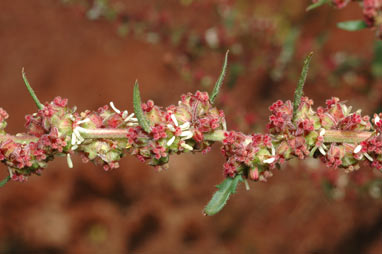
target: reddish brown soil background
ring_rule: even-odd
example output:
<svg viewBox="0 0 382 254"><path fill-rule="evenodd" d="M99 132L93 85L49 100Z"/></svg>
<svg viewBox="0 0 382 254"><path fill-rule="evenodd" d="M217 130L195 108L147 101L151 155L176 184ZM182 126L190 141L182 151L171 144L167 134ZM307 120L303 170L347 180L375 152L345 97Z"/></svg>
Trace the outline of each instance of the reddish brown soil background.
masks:
<svg viewBox="0 0 382 254"><path fill-rule="evenodd" d="M292 163L279 172L267 183L251 183L251 190L246 192L242 186L221 213L212 217L203 217L202 209L215 189L214 185L223 179L221 166L223 161L217 145L208 155L173 156L170 160L170 170L160 173L132 158L124 158L119 169L107 172L92 164L83 164L76 156L73 169L68 169L65 160L59 158L50 164L41 177L31 177L27 183L9 183L0 190L0 253L318 253L382 253L382 199L373 199L366 195L355 195L337 201L327 198L322 189L313 183L306 171L307 165L300 162ZM77 105L79 110L96 109L112 100L121 108L132 110L132 86L136 78L140 80L143 97L164 106L176 102L181 94L201 88L182 80L177 72L166 65L165 56L175 54L174 49L164 44L153 45L131 38L121 38L107 21L89 21L81 13L57 0L0 0L0 106L6 109L11 116L8 129L15 133L23 131L24 115L35 111L33 103L23 86L20 71L25 66L30 81L42 101L47 101L58 95L69 98L70 105ZM359 16L358 9L351 5L347 10L337 12L326 7L310 14L301 22L303 39L298 44L300 56L309 51L309 40L323 30L331 31L325 47L314 55L316 60L339 50L371 57L374 34L370 31L350 33L337 30L334 22ZM240 78L234 89L227 93L231 102L227 109L227 117L232 122L238 112L257 112L259 127L265 124L268 113L267 108L272 101L291 98L295 82L284 81L271 85L255 72ZM361 93L352 86L331 86L326 79L311 79L305 91L319 106L330 96L339 96L369 115L381 102L381 83L373 80L373 92ZM180 22L195 22L202 28L213 25L214 19L207 10L194 10L190 7L179 7L178 1L160 1L165 5L171 15ZM309 1L276 1L278 12L290 12L291 19L300 20ZM208 53L194 65L206 66L206 73L218 74L223 54ZM142 8L153 1L125 1L134 9ZM301 65L302 57L297 55L293 65ZM6 167L2 166L1 179L7 175ZM256 9L256 0L250 7ZM316 75L321 69L316 66Z"/></svg>

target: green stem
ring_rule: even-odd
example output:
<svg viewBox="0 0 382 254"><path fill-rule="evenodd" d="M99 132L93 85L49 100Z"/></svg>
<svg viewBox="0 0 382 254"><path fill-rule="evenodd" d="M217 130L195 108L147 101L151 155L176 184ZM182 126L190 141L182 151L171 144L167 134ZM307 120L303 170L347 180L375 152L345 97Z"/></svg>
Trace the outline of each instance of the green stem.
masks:
<svg viewBox="0 0 382 254"><path fill-rule="evenodd" d="M329 143L359 143L369 138L373 133L374 132L364 131L351 131L331 130L326 130L324 137L324 142Z"/></svg>
<svg viewBox="0 0 382 254"><path fill-rule="evenodd" d="M85 138L93 139L102 138L107 138L116 139L127 138L127 135L129 131L129 129L88 129L80 128L79 131L82 137Z"/></svg>

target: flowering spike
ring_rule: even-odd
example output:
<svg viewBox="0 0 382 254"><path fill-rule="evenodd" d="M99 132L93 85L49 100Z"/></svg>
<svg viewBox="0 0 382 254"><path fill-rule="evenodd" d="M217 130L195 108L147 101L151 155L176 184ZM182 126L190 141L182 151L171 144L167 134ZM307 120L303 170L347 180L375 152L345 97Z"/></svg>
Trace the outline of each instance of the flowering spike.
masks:
<svg viewBox="0 0 382 254"><path fill-rule="evenodd" d="M34 91L30 85L28 81L25 73L24 68L22 68L22 76L25 84L29 92L37 106L40 110L44 108L44 107L39 100Z"/></svg>
<svg viewBox="0 0 382 254"><path fill-rule="evenodd" d="M0 187L3 187L6 183L10 181L11 177L9 176L8 176L0 182Z"/></svg>
<svg viewBox="0 0 382 254"><path fill-rule="evenodd" d="M223 66L222 71L218 79L215 84L215 86L211 94L210 99L211 104L213 104L215 100L215 99L219 92L223 82L225 75L228 61L228 57L229 51L228 49L225 56L225 58Z"/></svg>
<svg viewBox="0 0 382 254"><path fill-rule="evenodd" d="M133 103L135 114L137 117L139 125L142 127L145 132L150 133L151 133L151 130L149 122L145 115L144 115L141 104L141 99L139 89L139 85L137 80L136 80L133 92Z"/></svg>
<svg viewBox="0 0 382 254"><path fill-rule="evenodd" d="M303 89L306 79L309 67L310 62L313 54L313 52L310 52L306 58L305 58L299 81L298 80L298 85L295 91L294 101L293 110L293 118L295 118L296 113L301 101L301 98L303 94Z"/></svg>
<svg viewBox="0 0 382 254"><path fill-rule="evenodd" d="M215 214L219 212L226 204L231 194L235 194L237 186L239 182L243 181L243 179L241 175L237 175L233 178L229 178L231 177L226 178L222 183L216 186L219 189L215 193L210 201L207 205L204 210L204 214L210 216Z"/></svg>

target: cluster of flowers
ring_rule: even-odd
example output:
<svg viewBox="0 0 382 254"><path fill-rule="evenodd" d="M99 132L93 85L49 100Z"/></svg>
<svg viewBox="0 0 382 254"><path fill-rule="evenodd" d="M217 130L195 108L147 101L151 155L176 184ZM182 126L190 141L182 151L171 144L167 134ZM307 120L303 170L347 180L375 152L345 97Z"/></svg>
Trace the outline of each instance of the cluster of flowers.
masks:
<svg viewBox="0 0 382 254"><path fill-rule="evenodd" d="M285 161L294 158L304 159L309 156L321 159L328 167L337 168L344 168L346 172L358 169L360 161L366 161L371 167L382 170L382 119L382 114L374 116L371 124L369 116L361 116L361 111L351 112L351 107L347 106L337 98L327 99L325 107L318 107L315 112L312 107L313 101L303 96L300 104L294 115L291 101L277 101L269 108L272 113L269 119L268 129L269 133L264 135L260 134L248 135L238 132L231 131L225 133L222 151L228 160L224 165L225 175L231 177L241 174L255 181L260 180L264 181L273 174L271 170L276 168ZM361 135L366 138L360 141L356 136ZM340 139L346 135L347 142ZM354 139L348 138L354 134Z"/></svg>
<svg viewBox="0 0 382 254"><path fill-rule="evenodd" d="M135 156L139 159L159 168L165 166L168 161L170 154L194 151L207 152L213 142L204 140L204 134L225 129L225 114L210 105L208 93L198 92L194 94L189 93L182 96L177 106L173 105L163 109L155 105L152 101L142 104L142 108L150 124L151 131L147 134L138 123L138 119L134 117L134 113L130 114L126 111L121 112L112 102L96 111L88 111L77 113L75 108L68 108L66 99L58 97L51 102L45 104L43 108L36 113L26 116L26 133L13 136L6 134L4 130L8 116L4 110L0 108L0 160L8 166L11 179L18 181L26 180L27 176L34 174L40 175L47 162L57 155L67 156L68 166L73 167L70 155L75 152L80 153L84 161L91 161L102 164L105 170L118 167L118 162L126 151Z"/></svg>

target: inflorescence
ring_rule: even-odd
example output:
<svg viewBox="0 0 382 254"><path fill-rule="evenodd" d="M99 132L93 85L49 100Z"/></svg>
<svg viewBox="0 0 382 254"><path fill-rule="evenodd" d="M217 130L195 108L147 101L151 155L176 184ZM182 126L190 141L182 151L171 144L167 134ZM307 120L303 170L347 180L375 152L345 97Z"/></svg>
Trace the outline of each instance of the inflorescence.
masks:
<svg viewBox="0 0 382 254"><path fill-rule="evenodd" d="M355 111L337 98L328 99L325 106L313 110L313 101L306 97L301 97L295 112L291 101L277 101L268 108L271 112L266 134L257 134L247 135L240 132L227 130L224 112L214 107L207 93L198 91L194 94L190 93L183 95L177 105L173 105L163 108L156 105L151 99L145 103L139 103L139 112L129 114L127 110L121 111L111 102L95 111L76 112L76 107L68 107L68 100L57 96L52 102L43 104L36 113L26 116L26 133L11 135L5 132L7 113L0 107L0 159L9 169L9 178L15 181L25 181L31 174L41 175L48 162L56 156L66 156L69 167L74 167L70 157L75 153L80 154L84 162L92 161L103 166L104 171L119 167L118 162L125 154L130 154L160 170L166 168L171 154L192 153L198 152L207 153L211 148L212 144L218 141L222 143L221 150L226 159L223 166L226 179L249 179L255 181L266 181L282 163L293 158L304 159L308 157L320 158L328 167L342 168L347 172L359 170L361 161L382 172L382 114L375 114L371 120L369 116L362 116L360 110ZM145 128L141 126L142 120L149 125ZM210 214L217 212L210 209L205 213ZM224 205L229 196L223 198ZM224 67L221 77L224 77ZM224 183L218 188L224 188Z"/></svg>

